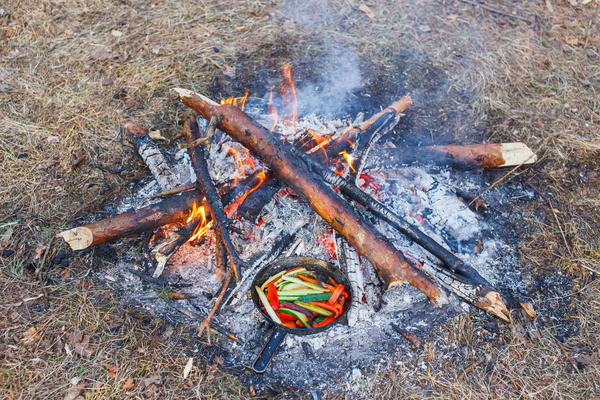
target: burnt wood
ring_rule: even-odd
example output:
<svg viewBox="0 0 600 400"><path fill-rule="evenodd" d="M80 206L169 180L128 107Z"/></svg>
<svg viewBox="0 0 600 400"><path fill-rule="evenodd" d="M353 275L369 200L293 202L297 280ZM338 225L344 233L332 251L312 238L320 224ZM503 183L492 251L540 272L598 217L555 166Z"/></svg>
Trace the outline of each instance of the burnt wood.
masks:
<svg viewBox="0 0 600 400"><path fill-rule="evenodd" d="M225 214L223 206L217 190L212 181L210 176L206 159L207 155L204 147L201 145L187 148L197 176L197 182L201 191L204 195L206 199L207 205L210 210L215 228L219 234L219 237L223 242L231 259L235 277L238 282L241 275L241 270L243 263L233 245L228 230L229 224L229 220ZM190 144L200 138L200 131L195 116L190 116L185 123L184 132L187 143ZM213 136L215 127L219 122L219 117L213 115L208 118L210 121L207 131L207 136Z"/></svg>

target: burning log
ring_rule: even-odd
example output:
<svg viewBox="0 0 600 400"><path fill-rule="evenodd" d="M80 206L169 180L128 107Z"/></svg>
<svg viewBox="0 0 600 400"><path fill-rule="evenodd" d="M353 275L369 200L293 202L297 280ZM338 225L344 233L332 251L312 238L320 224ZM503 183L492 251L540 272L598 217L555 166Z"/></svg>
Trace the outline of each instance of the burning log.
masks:
<svg viewBox="0 0 600 400"><path fill-rule="evenodd" d="M229 225L229 220L225 214L218 192L211 179L208 168L205 149L201 145L189 147L188 149L197 177L198 184L206 199L216 229L228 253L231 258L233 271L237 281L241 275L241 268L243 264L234 248L228 231ZM184 133L188 144L192 143L200 137L200 133L195 116L190 116L184 126ZM217 124L219 123L219 118L214 115L210 117L210 123L207 129L206 135L212 137Z"/></svg>
<svg viewBox="0 0 600 400"><path fill-rule="evenodd" d="M187 242L194 233L199 224L206 224L206 216L198 214L198 215L188 217L186 224L173 234L171 239L156 246L150 253L156 262L156 266L152 275L155 279L161 276L169 260L183 244Z"/></svg>
<svg viewBox="0 0 600 400"><path fill-rule="evenodd" d="M413 148L407 148L385 149L386 159L385 165L396 166L400 163L407 164L426 161L432 163L442 165L455 165L467 168L480 168L487 169L532 164L537 161L537 155L524 143L498 143L492 144L450 145L442 145Z"/></svg>
<svg viewBox="0 0 600 400"><path fill-rule="evenodd" d="M128 122L124 125L124 129L130 133L134 139L135 146L138 152L148 167L162 190L169 190L181 185L179 178L173 173L157 146L152 141L148 134L147 130L135 122Z"/></svg>
<svg viewBox="0 0 600 400"><path fill-rule="evenodd" d="M508 322L508 311L499 293L491 289L491 285L473 268L464 262L433 239L408 223L383 204L325 167L303 155L304 160L320 175L329 183L337 187L347 196L366 208L441 260L449 268L438 272L443 272L443 276L435 275L443 286L465 300L495 315Z"/></svg>
<svg viewBox="0 0 600 400"><path fill-rule="evenodd" d="M297 193L305 197L318 214L371 262L388 288L406 281L420 290L433 302L445 302L445 294L421 271L410 264L375 230L366 223L325 184L312 176L304 162L295 156L291 147L287 144L281 144L264 128L256 125L248 116L237 107L229 105L220 105L205 97L184 89L172 89L185 105L193 109L207 119L214 115L220 116L221 120L218 127L240 142L254 154L261 158L273 171L281 181L288 185Z"/></svg>
<svg viewBox="0 0 600 400"><path fill-rule="evenodd" d="M80 250L126 236L132 235L151 230L163 225L180 222L188 216L195 202L200 203L200 194L196 191L189 191L176 196L170 197L150 206L125 213L61 232L56 235L63 238L73 250Z"/></svg>

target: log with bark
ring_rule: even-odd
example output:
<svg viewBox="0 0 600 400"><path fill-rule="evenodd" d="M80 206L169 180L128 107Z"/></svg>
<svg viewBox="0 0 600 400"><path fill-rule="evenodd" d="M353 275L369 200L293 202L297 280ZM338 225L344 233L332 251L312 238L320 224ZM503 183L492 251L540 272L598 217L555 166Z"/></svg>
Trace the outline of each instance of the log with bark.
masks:
<svg viewBox="0 0 600 400"><path fill-rule="evenodd" d="M295 155L290 145L282 143L264 128L254 123L251 118L234 105L220 105L205 97L185 89L173 89L173 93L187 106L191 108L208 120L214 115L220 118L219 128L241 143L252 153L263 160L280 180L291 187L296 193L304 197L319 215L347 240L354 247L370 261L387 288L400 284L406 281L420 290L433 302L446 302L445 295L423 272L412 265L397 251L373 228L367 223L327 185L313 176L304 162Z"/></svg>
<svg viewBox="0 0 600 400"><path fill-rule="evenodd" d="M532 164L537 161L537 156L525 143L492 143L488 144L454 145L440 145L409 148L382 149L382 167L396 167L400 164L425 163L440 165L452 165L465 168L484 168L482 169L509 167L514 166Z"/></svg>
<svg viewBox="0 0 600 400"><path fill-rule="evenodd" d="M61 232L57 235L63 238L73 250L80 250L127 236L151 230L163 225L182 222L187 218L195 202L201 204L201 197L198 191L194 190L170 197L147 207L125 213Z"/></svg>
<svg viewBox="0 0 600 400"><path fill-rule="evenodd" d="M169 190L181 185L179 178L174 174L159 149L148 135L148 131L136 122L131 121L124 124L124 129L133 137L135 146L139 154L146 164L162 190Z"/></svg>

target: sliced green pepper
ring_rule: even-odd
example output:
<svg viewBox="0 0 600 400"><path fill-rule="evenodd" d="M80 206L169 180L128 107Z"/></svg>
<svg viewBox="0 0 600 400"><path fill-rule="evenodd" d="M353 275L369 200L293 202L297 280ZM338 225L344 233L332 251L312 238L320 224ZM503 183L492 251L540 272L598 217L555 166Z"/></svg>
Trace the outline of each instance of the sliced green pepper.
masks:
<svg viewBox="0 0 600 400"><path fill-rule="evenodd" d="M331 293L319 293L317 294L310 294L301 296L296 298L295 300L304 301L302 302L317 301L326 301L330 299Z"/></svg>
<svg viewBox="0 0 600 400"><path fill-rule="evenodd" d="M302 324L304 328L311 328L311 327L308 323L307 318L305 315L297 311L293 310L283 307L282 307L278 309L278 312L288 314L293 316Z"/></svg>
<svg viewBox="0 0 600 400"><path fill-rule="evenodd" d="M304 281L300 279L294 277L288 276L282 276L283 280L299 284L305 287L321 292L325 292L328 291L319 285L311 282Z"/></svg>

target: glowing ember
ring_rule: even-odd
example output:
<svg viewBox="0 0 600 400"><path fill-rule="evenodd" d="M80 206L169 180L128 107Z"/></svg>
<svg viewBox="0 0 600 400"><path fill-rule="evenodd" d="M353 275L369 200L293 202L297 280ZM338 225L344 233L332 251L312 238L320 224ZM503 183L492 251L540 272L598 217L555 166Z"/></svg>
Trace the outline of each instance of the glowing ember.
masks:
<svg viewBox="0 0 600 400"><path fill-rule="evenodd" d="M193 233L187 242L191 242L199 239L207 233L211 228L213 224L213 221L207 221L206 214L206 207L202 206L198 207L195 201L193 204L192 212L187 219L186 223L188 223L195 219L199 217L200 220Z"/></svg>
<svg viewBox="0 0 600 400"><path fill-rule="evenodd" d="M338 154L342 155L348 165L352 171L356 173L356 171L352 164L354 160L354 157L346 152L347 151L343 151Z"/></svg>
<svg viewBox="0 0 600 400"><path fill-rule="evenodd" d="M291 67L285 64L283 73L284 77L281 87L281 92L280 92L284 105L285 110L286 120L290 122L292 127L295 127L297 116L297 101L295 88L294 83L291 76Z"/></svg>
<svg viewBox="0 0 600 400"><path fill-rule="evenodd" d="M278 120L278 113L276 107L275 108L272 104L273 93L271 89L268 102L268 111L271 116L272 116L273 120L273 124L269 132L273 132L277 124Z"/></svg>
<svg viewBox="0 0 600 400"><path fill-rule="evenodd" d="M230 218L233 216L229 214L237 213L238 208L239 208L246 198L249 195L261 186L266 180L266 174L263 169L257 174L258 181L255 186L254 186L241 196L228 206L225 211Z"/></svg>
<svg viewBox="0 0 600 400"><path fill-rule="evenodd" d="M331 259L336 260L337 260L337 256L335 248L335 245L331 235L327 233L322 236L316 239L317 242L326 249Z"/></svg>

